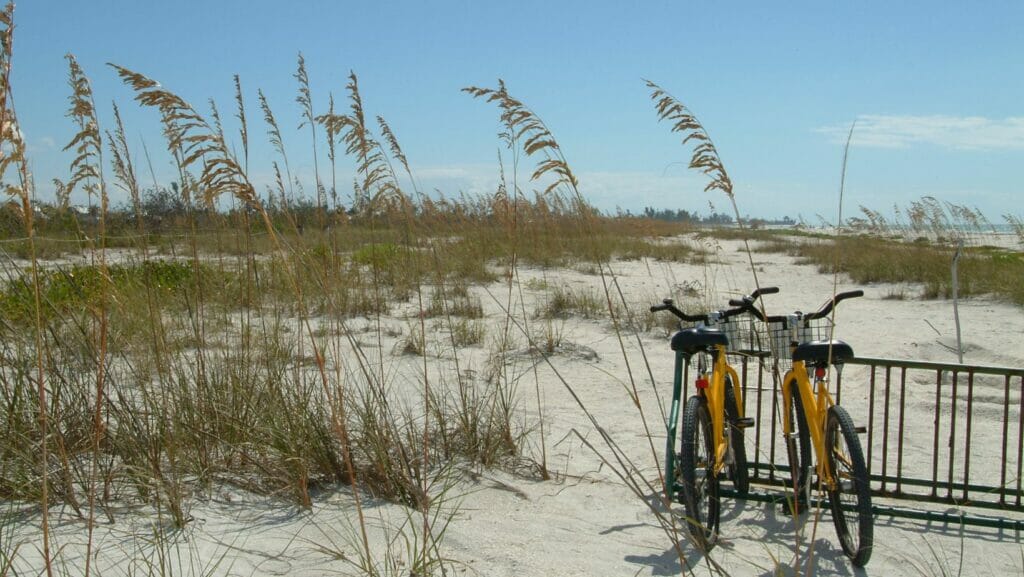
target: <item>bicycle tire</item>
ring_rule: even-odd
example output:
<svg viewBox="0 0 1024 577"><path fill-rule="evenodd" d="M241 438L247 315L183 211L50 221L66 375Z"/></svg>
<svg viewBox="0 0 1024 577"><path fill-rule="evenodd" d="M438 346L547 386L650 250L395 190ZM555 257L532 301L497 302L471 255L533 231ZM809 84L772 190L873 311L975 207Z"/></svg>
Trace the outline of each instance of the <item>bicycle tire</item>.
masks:
<svg viewBox="0 0 1024 577"><path fill-rule="evenodd" d="M687 525L697 547L705 553L711 550L717 542L720 510L719 491L719 480L715 473L714 458L715 452L713 443L711 419L705 400L697 396L691 396L685 406L681 429L680 473L682 480L683 501L687 516Z"/></svg>
<svg viewBox="0 0 1024 577"><path fill-rule="evenodd" d="M732 424L740 417L739 406L730 377L725 377L725 406L727 430L730 436L730 441L733 454L733 463L728 466L729 476L737 493L745 497L749 492L749 477L748 464L745 451L744 429Z"/></svg>
<svg viewBox="0 0 1024 577"><path fill-rule="evenodd" d="M811 443L806 417L796 380L792 379L789 383L791 400L788 408L790 420L794 427L792 433L786 436L786 447L790 468L790 480L789 487L794 493L792 502L787 501L791 513L795 514L805 509L809 501L811 485L810 473L812 456Z"/></svg>
<svg viewBox="0 0 1024 577"><path fill-rule="evenodd" d="M851 418L847 411L838 405L829 409L825 438L830 468L837 482L835 489L828 492L833 519L842 548L855 566L862 567L870 560L873 543L873 519L869 479L862 448Z"/></svg>

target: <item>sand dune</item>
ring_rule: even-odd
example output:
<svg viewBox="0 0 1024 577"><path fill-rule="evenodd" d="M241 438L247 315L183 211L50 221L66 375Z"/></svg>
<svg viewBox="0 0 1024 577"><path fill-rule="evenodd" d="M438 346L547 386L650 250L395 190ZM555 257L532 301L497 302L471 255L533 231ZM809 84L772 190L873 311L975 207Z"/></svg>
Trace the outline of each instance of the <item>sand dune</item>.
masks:
<svg viewBox="0 0 1024 577"><path fill-rule="evenodd" d="M440 554L450 560L447 574L499 576L716 574L716 566L733 575L857 575L837 545L829 512L814 512L795 520L769 504L729 500L724 503L720 545L706 558L683 541L684 567L672 539L657 521L656 513L682 515L680 505L666 512L658 497L658 469L665 436L661 408L670 398L672 361L666 332L655 329L618 341L608 318L556 320L561 343L545 361L529 351L523 338L512 369L526 375L536 366L543 411L538 415L533 382L524 377L519 402L528 425L543 419L548 466L555 478L544 481L525 468L520 474L486 470L460 471L438 498L432 531L443 536ZM351 495L345 490L317 495L309 512L226 487L191 502L192 523L169 543L153 543L153 511L124 511L117 524L97 527L97 561L104 574L144 574L164 563L188 575L321 575L355 573L361 549ZM1024 549L1019 533L885 517L876 520L874 553L864 575L1021 575ZM956 362L953 315L950 301L888 300L892 286L855 286L840 276L837 290L863 288L866 294L839 307L837 332L861 356ZM716 264L708 266L646 261L615 262L611 268L633 315L670 294L681 296L688 287L717 305L754 287L749 265L737 242L712 243ZM1019 307L976 297L960 304L966 363L1024 367L1024 315ZM779 286L781 294L765 297L769 313L814 309L833 293L833 278L778 254L754 254L760 284ZM370 500L366 507L373 556L384 574L410 574L406 554L421 547L422 515L394 504ZM600 278L586 271L522 269L526 310L535 310L542 298L541 283L604 294ZM650 485L639 498L602 459L615 459L570 393L569 387ZM935 406L932 395L914 394L908 403L922 434L907 439L907 467L931 455L931 436L927 436ZM55 536L71 575L82 561L84 530L67 512L55 511ZM859 423L867 417L867 394L862 369L847 367L843 403ZM977 470L996 470L1000 460L994 429L978 423L973 448ZM1 537L9 543L22 542L18 564L30 563L38 530L33 517ZM500 318L505 285L499 282L489 287L474 287L490 320ZM484 368L487 354L480 346L460 350L460 366L471 374ZM418 360L391 355L396 382L418 370ZM649 438L631 396L630 371L650 430ZM528 449L534 459L540 458L539 434L533 434ZM1002 410L998 394L978 397ZM1020 394L1017 390L1010 416L1019 418ZM434 360L440 374L450 365L443 356ZM381 344L390 352L397 341L390 337Z"/></svg>

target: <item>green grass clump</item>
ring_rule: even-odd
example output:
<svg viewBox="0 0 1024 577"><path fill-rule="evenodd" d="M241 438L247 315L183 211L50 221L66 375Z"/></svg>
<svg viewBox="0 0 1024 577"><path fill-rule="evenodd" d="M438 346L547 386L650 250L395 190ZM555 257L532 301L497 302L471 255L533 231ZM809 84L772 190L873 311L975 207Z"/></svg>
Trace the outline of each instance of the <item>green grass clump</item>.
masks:
<svg viewBox="0 0 1024 577"><path fill-rule="evenodd" d="M806 241L785 240L777 238L760 246L758 250L770 252L782 252L799 258L800 262L816 265L821 273L841 272L849 275L855 283L916 283L924 285L920 297L930 299L951 297L952 288L951 265L956 248L927 241L909 242L865 236ZM966 247L959 263L959 297L993 295L1024 306L1024 285L1020 281L1024 276L1024 257L1021 253L990 247Z"/></svg>
<svg viewBox="0 0 1024 577"><path fill-rule="evenodd" d="M452 346L457 349L463 347L479 345L484 342L486 335L486 327L480 322L463 318L453 321L450 329L452 342Z"/></svg>
<svg viewBox="0 0 1024 577"><path fill-rule="evenodd" d="M562 286L553 288L536 314L539 318L550 319L564 319L574 315L589 319L600 318L607 315L607 302L597 290L577 289Z"/></svg>
<svg viewBox="0 0 1024 577"><path fill-rule="evenodd" d="M60 315L65 312L95 306L105 291L123 294L135 292L147 287L159 292L163 298L182 290L196 276L192 265L186 262L159 260L153 260L137 264L115 265L107 267L108 275L104 276L99 266L80 265L43 271L39 276L41 298L45 305L44 312L49 315ZM35 306L35 294L31 277L24 271L9 279L0 293L0 312L10 318L25 321L33 317ZM200 277L211 275L213 270L204 265L199 268Z"/></svg>
<svg viewBox="0 0 1024 577"><path fill-rule="evenodd" d="M372 243L359 248L352 254L352 260L357 263L367 266L383 269L393 268L399 265L399 259L401 252L400 248L396 245L391 243Z"/></svg>

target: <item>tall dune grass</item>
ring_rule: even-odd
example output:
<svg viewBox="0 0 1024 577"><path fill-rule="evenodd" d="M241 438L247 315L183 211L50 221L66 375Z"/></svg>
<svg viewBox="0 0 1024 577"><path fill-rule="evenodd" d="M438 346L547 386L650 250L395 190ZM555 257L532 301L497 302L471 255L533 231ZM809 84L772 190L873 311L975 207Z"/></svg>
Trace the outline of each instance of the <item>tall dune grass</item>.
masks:
<svg viewBox="0 0 1024 577"><path fill-rule="evenodd" d="M69 56L74 121L79 130L69 146L76 152L64 195L81 186L98 199L97 222L56 205L42 212L53 260L39 265L26 165L15 130L8 130L3 179L23 183L9 188L22 207L12 218L25 224L24 251L9 255L1 290L0 402L4 404L0 495L7 500L37 503L43 519L43 556L48 570L62 558L49 547L48 513L55 502L84 524L88 550L97 518L117 522L123 504L149 505L178 530L190 524L192 500L225 483L309 508L321 488L346 484L356 498L363 494L396 501L422 512L423 527L416 555L421 566L444 564L433 535L445 488L460 467L500 467L548 475L544 457L523 452L534 427L520 416L518 377L502 372L514 335L491 338L466 320L475 315L465 285L492 281L518 266L557 266L581 260L605 264L616 256L686 259L688 254L646 241L651 234L678 234L681 228L643 220L603 219L581 201L558 196L454 198L405 194L391 165L392 158L414 178L391 126L379 118L382 146L365 120L355 74L349 76L350 114L315 114L302 59L299 63L299 101L315 147L321 135L345 145L361 176L359 202L348 212L326 209L325 188L316 175L317 205L305 205L292 183L280 128L265 98L257 98L285 170L273 202L263 202L248 179L248 130L241 79L235 78L242 156L235 156L214 103L208 117L146 76L112 64L140 104L158 109L179 180L147 191L140 185L117 108L113 133L101 132L86 72ZM386 353L385 343L395 340L383 319L411 306L410 327L417 326L424 342L418 349L420 379L399 381L393 368L407 362ZM490 346L499 368L483 381L469 378L458 364L462 346ZM430 354L447 350L456 366L435 384ZM130 207L112 210L107 199L108 170L116 186L129 194ZM143 205L152 197L170 201L176 210L155 221ZM361 557L369 572L377 561L359 520ZM506 327L529 321L534 312L508 306ZM372 319L374 346L368 346L354 327L364 318ZM87 264L66 264L58 257L85 251ZM441 336L425 329L432 316L445 328ZM25 273L13 259L27 255L34 265ZM231 198L232 210L217 209L220 197ZM5 126L13 125L13 109L4 106Z"/></svg>
<svg viewBox="0 0 1024 577"><path fill-rule="evenodd" d="M499 81L497 88L468 88L469 95L497 105L505 151L514 160L492 195L448 196L424 193L391 125L365 109L355 72L347 77L348 108L317 109L302 54L295 73L301 129L308 128L315 164L312 201L291 172L282 126L261 89L254 92L276 160L267 168L278 175L270 197L260 197L249 177L250 126L242 80L234 76L237 144L212 101L206 114L144 74L111 64L138 104L158 110L176 180L142 185L116 104L112 131L103 130L87 74L69 54L70 118L78 132L67 146L74 156L57 204L36 204L9 85L14 11L10 4L0 15L0 175L10 202L0 208L0 232L4 237L0 304L0 499L32 508L41 518L40 548L45 572L74 573L50 527L51 514L85 529L86 575L100 571L92 564L98 522L119 523L127 507L154 510L161 522L151 574L171 574L169 540L193 522L192 504L221 487L240 488L308 511L328 489L345 488L358 511L345 547L330 534L325 549L357 551L347 561L365 574L443 574L452 564L440 545L455 510L450 491L463 470L498 468L551 480L541 365L553 371L601 436L599 444L580 438L638 498L647 503L685 569L685 530L665 504L646 499L663 484L642 474L639 458L662 462L653 440L663 418L640 403L640 387L655 385L639 335L664 321L633 314L611 265L619 258L708 263L705 251L652 239L691 231L679 225L638 218L606 218L588 204L572 167L544 122ZM645 429L650 455L628 455L576 394L573 382L548 359L563 337L558 323L571 315L609 323L627 364L626 391ZM528 307L520 272L531 266L546 271L581 263L601 278L600 291L588 292L547 285L541 307ZM405 547L373 550L363 512L369 497L406 506ZM731 183L702 127L693 167L713 173L712 185L732 197ZM0 576L28 563L19 546L8 546L16 520L0 512ZM352 206L340 206L336 178L338 144L358 174ZM660 116L684 133L696 120L652 84ZM92 214L78 214L66 202L76 188L98 201ZM485 350L486 368L466 366L466 348ZM643 366L631 366L625 342L636 340ZM520 180L517 168L523 158L536 161L528 182ZM128 206L110 206L111 186L128 194ZM497 325L482 318L484 305L502 310ZM328 184L318 161L325 153L331 172ZM501 296L480 288L501 281ZM528 371L517 365L521 352L531 359Z"/></svg>

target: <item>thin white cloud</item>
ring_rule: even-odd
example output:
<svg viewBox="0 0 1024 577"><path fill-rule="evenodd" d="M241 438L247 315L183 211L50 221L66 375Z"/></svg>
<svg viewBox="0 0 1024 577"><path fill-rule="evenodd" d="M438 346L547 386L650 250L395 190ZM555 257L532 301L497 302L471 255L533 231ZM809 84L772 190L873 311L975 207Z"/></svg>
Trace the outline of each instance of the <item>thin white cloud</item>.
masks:
<svg viewBox="0 0 1024 577"><path fill-rule="evenodd" d="M1024 117L1009 117L1001 120L975 116L963 117L940 115L922 116L900 115L865 115L858 117L851 144L855 146L882 148L906 148L920 143L961 150L1011 150L1024 149ZM831 136L831 141L844 143L850 130L849 124L838 124L819 128L814 131Z"/></svg>
<svg viewBox="0 0 1024 577"><path fill-rule="evenodd" d="M27 143L27 152L31 154L35 153L48 152L56 150L57 146L55 139L48 136L34 138Z"/></svg>

